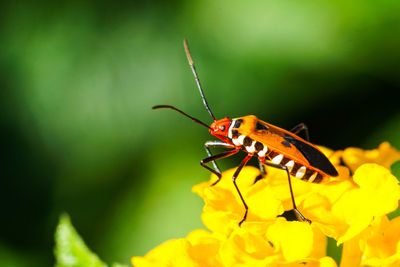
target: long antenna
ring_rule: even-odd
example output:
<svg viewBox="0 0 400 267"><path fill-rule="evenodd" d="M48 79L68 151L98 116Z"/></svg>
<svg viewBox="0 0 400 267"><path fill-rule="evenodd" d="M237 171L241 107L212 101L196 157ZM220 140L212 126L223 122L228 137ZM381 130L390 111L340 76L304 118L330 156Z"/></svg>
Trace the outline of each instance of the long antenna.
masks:
<svg viewBox="0 0 400 267"><path fill-rule="evenodd" d="M210 109L207 102L203 92L201 84L193 62L188 46L187 40L185 38L183 42L184 43L184 47L188 61L194 75L198 88L200 92L203 103L206 109L215 122L216 120L216 119Z"/></svg>
<svg viewBox="0 0 400 267"><path fill-rule="evenodd" d="M158 109L164 108L169 109L175 110L176 111L189 118L195 122L200 124L204 126L209 129L212 129L208 125L193 117L180 110L179 109L169 105L157 105L152 107L153 110Z"/></svg>

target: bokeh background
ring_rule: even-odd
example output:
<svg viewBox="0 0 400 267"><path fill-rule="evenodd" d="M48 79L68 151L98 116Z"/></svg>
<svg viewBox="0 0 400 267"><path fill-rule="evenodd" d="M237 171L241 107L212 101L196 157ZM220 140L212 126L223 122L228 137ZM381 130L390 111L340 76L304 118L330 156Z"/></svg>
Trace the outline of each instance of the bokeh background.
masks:
<svg viewBox="0 0 400 267"><path fill-rule="evenodd" d="M218 0L183 1L5 1L0 4L0 174L1 178L0 193L1 216L0 223L0 266L53 266L53 234L60 214L66 211L89 246L106 262L128 263L131 256L144 254L153 247L168 239L185 236L189 231L203 226L200 219L202 200L190 192L193 185L209 178L208 172L199 166L199 160L206 156L202 143L211 139L206 129L169 110L152 111L151 106L158 104L172 104L208 123L212 121L203 107L183 50L182 39L187 38L211 108L218 118L253 114L266 121L288 129L301 122L309 125L311 141L336 149L354 146L370 149L385 140L400 148L400 110L399 105L400 75L400 3L396 1L225 1ZM234 167L243 155L221 162L223 168Z"/></svg>

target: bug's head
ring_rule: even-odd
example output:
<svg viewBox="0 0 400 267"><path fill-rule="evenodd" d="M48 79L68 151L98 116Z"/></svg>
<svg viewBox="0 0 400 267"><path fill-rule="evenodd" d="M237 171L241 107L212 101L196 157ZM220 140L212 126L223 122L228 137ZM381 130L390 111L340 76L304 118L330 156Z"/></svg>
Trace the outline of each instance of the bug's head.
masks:
<svg viewBox="0 0 400 267"><path fill-rule="evenodd" d="M209 130L212 135L217 136L228 136L228 133L229 127L231 123L231 119L227 117L223 118L224 119L214 121L211 125Z"/></svg>

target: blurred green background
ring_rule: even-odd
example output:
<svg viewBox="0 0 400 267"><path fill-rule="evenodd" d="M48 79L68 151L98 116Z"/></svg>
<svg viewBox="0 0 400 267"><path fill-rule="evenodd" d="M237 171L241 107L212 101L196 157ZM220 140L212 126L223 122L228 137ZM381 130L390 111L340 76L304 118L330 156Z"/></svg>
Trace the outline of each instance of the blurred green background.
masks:
<svg viewBox="0 0 400 267"><path fill-rule="evenodd" d="M1 175L0 266L49 266L53 264L53 236L59 215L65 211L89 246L105 261L128 263L131 256L141 255L167 239L185 236L189 231L203 226L200 219L202 200L191 192L192 185L208 179L209 175L198 163L206 155L202 144L211 138L206 129L169 110L152 111L151 106L158 104L172 104L208 123L212 121L203 106L183 50L182 40L187 37L209 104L218 118L253 114L266 121L288 129L302 121L309 126L312 141L338 150L352 145L370 149L385 140L400 148L400 110L399 105L400 75L400 3L396 1L204 1L112 1L9 1L0 3L0 125ZM243 154L236 158L224 160L221 164L223 168L233 167Z"/></svg>

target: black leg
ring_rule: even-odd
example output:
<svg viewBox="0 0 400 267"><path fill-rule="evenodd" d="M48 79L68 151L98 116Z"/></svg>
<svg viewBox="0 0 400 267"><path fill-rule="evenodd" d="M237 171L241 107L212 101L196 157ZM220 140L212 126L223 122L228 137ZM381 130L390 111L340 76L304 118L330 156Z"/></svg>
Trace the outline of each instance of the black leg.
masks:
<svg viewBox="0 0 400 267"><path fill-rule="evenodd" d="M284 170L286 171L288 178L289 187L292 201L293 207L294 210L303 221L308 221L306 222L311 223L311 220L305 218L297 208L296 203L295 205L295 200L292 187L290 174L288 169L287 167L283 165L275 164L269 162L265 162L266 165Z"/></svg>
<svg viewBox="0 0 400 267"><path fill-rule="evenodd" d="M209 148L212 147L219 147L232 148L236 147L234 145L217 140L213 140L215 141L207 141L205 144L205 149L209 157L212 157L213 155L210 150ZM214 167L214 170L218 172L218 173L222 173L221 172L215 160L213 160L212 163Z"/></svg>
<svg viewBox="0 0 400 267"><path fill-rule="evenodd" d="M262 163L258 157L257 157L259 165L259 168L262 176L265 176L267 173L265 167Z"/></svg>
<svg viewBox="0 0 400 267"><path fill-rule="evenodd" d="M309 135L309 131L307 126L303 123L301 123L297 125L292 129L289 131L291 132L297 135L298 135L299 132L303 130L305 131L305 136L307 141L310 141Z"/></svg>
<svg viewBox="0 0 400 267"><path fill-rule="evenodd" d="M257 176L254 181L254 184L266 176L267 172L265 167L258 157L257 157L259 165L260 173L261 174Z"/></svg>
<svg viewBox="0 0 400 267"><path fill-rule="evenodd" d="M236 170L232 178L234 185L238 193L243 204L245 208L245 213L242 219L239 223L239 226L242 226L241 225L246 219L248 211L248 207L238 187L236 183L236 179L238 176L243 167L245 166L248 161L252 156L253 155L247 155Z"/></svg>
<svg viewBox="0 0 400 267"><path fill-rule="evenodd" d="M222 152L222 153L214 155L211 156L201 160L200 162L201 166L218 176L218 180L212 184L210 185L212 186L216 185L220 180L222 176L221 177L221 173L219 170L215 170L211 168L204 164L210 163L209 162L228 157L235 154L240 151L240 148L235 148L234 150Z"/></svg>

